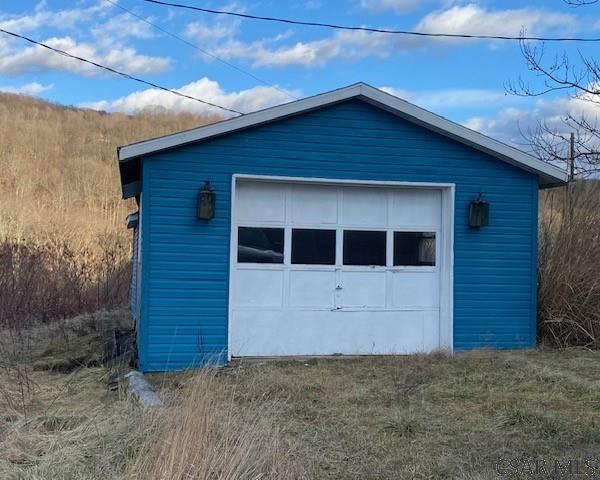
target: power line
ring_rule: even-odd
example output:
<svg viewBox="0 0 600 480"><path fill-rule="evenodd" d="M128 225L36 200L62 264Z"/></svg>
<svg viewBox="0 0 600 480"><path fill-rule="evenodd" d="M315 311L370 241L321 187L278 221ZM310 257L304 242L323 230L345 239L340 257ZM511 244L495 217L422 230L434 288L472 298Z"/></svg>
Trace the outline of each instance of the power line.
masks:
<svg viewBox="0 0 600 480"><path fill-rule="evenodd" d="M201 52L201 53L214 59L240 72L265 85L278 91L295 100L299 99L290 93L268 82L232 63L227 61L212 53L203 49L197 45L179 36L146 19L112 0L105 0L105 1L135 17L165 34L170 36Z"/></svg>
<svg viewBox="0 0 600 480"><path fill-rule="evenodd" d="M558 42L600 42L600 38L564 37L513 36L505 35L490 35L462 34L425 32L364 27L343 25L337 24L296 20L275 17L251 15L237 12L211 9L182 4L174 3L158 0L142 0L149 3L192 10L219 15L225 15L248 19L258 20L314 27L323 27L342 30L359 31L363 31L375 33L394 34L424 37L471 39L504 40L517 40L521 41L526 40L535 41Z"/></svg>
<svg viewBox="0 0 600 480"><path fill-rule="evenodd" d="M0 32L10 36L24 40L28 42L42 47L64 56L70 58L92 65L128 79L168 92L181 97L232 113L243 115L243 113L236 110L227 108L189 95L184 94L175 90L170 89L140 78L133 76L129 74L84 58L74 55L62 50L55 48L22 35L0 28Z"/></svg>

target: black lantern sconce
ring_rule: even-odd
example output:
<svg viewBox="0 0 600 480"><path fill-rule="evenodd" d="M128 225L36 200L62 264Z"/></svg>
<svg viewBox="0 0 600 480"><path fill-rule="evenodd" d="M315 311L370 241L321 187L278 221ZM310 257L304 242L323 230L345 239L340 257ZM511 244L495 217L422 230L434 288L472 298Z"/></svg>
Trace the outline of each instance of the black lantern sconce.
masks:
<svg viewBox="0 0 600 480"><path fill-rule="evenodd" d="M216 195L211 185L209 180L206 180L203 187L199 191L198 201L197 216L200 219L205 220L209 220L213 218L215 211L215 207Z"/></svg>
<svg viewBox="0 0 600 480"><path fill-rule="evenodd" d="M489 222L489 203L482 199L482 194L480 193L478 199L470 201L469 212L469 226L473 228L478 228L488 226Z"/></svg>

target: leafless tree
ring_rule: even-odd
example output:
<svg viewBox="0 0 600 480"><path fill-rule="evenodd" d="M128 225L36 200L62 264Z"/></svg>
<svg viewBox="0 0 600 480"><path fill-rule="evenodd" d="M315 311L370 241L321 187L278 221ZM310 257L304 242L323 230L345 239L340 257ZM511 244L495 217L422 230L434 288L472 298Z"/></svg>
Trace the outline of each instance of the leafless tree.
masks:
<svg viewBox="0 0 600 480"><path fill-rule="evenodd" d="M508 93L520 96L533 97L543 96L555 91L564 91L569 98L583 103L579 113L565 112L560 122L540 120L537 125L522 133L537 155L548 162L564 165L569 155L569 138L572 131L575 135L574 153L575 177L581 178L600 173L600 122L597 114L584 112L584 106L597 105L600 113L600 61L579 51L575 55L565 52L549 55L543 43L521 40L520 49L528 69L534 76L527 79L521 77L507 84ZM562 0L573 8L600 3L600 0Z"/></svg>

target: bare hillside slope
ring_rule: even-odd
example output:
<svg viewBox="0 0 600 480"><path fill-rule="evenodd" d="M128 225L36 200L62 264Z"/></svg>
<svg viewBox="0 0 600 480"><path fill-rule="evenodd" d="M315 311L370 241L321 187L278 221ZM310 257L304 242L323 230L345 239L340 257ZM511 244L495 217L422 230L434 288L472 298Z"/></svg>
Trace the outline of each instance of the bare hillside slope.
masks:
<svg viewBox="0 0 600 480"><path fill-rule="evenodd" d="M117 113L110 114L91 110L60 106L26 96L0 93L0 218L0 239L15 239L28 242L44 243L67 240L74 250L93 247L99 234L114 232L124 236L123 219L132 206L121 200L116 161L116 146L209 123L217 118L196 117L190 114L176 114L149 112L133 116Z"/></svg>

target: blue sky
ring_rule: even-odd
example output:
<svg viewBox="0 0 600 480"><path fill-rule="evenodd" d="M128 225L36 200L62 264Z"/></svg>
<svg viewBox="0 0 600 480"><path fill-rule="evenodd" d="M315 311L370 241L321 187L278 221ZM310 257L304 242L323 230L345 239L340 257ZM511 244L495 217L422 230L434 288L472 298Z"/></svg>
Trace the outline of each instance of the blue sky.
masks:
<svg viewBox="0 0 600 480"><path fill-rule="evenodd" d="M110 0L173 33L279 88L271 88L136 19L106 0L47 1L15 0L0 4L0 27L29 37L174 89L245 112L362 81L383 88L428 109L513 144L522 141L519 132L543 117L555 122L568 110L597 115L595 108L567 98L563 92L537 98L521 98L505 94L505 84L519 76L536 81L524 64L517 42L469 40L436 40L360 32L349 32L237 19L150 4L141 0ZM516 35L524 28L529 35L574 36L600 36L600 7L571 8L561 0L531 1L367 0L334 1L308 0L289 2L261 0L240 0L234 3L187 0L188 4L247 13L344 24L435 32ZM115 111L133 112L158 106L173 110L208 111L205 106L157 91L0 34L0 90L34 95L59 103ZM591 53L595 45L547 44L548 55L576 49Z"/></svg>

